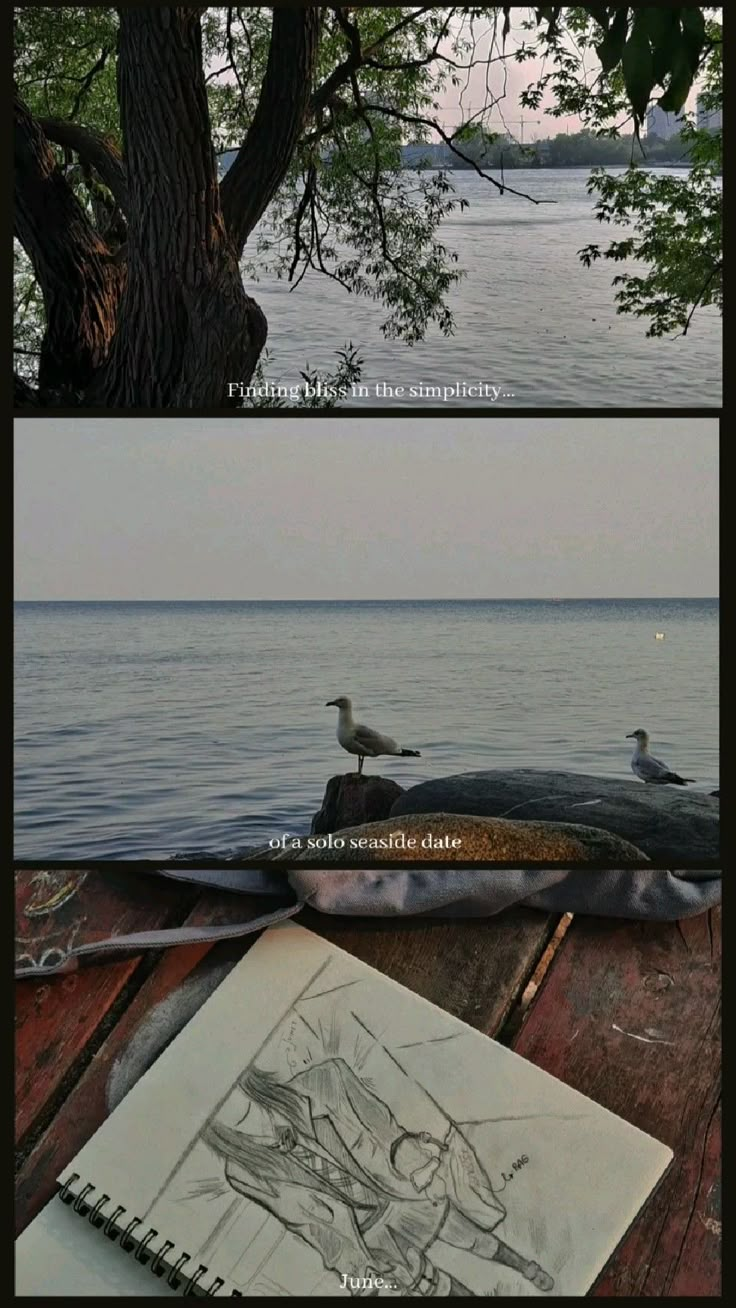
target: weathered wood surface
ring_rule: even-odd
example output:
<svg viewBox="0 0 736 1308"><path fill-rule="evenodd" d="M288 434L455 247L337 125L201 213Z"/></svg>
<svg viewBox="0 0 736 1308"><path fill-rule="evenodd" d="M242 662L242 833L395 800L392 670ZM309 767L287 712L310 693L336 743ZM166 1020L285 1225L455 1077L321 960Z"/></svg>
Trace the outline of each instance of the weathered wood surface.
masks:
<svg viewBox="0 0 736 1308"><path fill-rule="evenodd" d="M486 921L350 921L304 912L299 922L481 1030L511 1042L516 1051L674 1148L675 1163L592 1292L598 1296L718 1297L720 1260L718 1040L720 915L716 913L676 925L634 924L577 917L564 935L518 1029L520 998L556 926L556 918L521 910ZM91 967L73 976L17 985L23 1056L18 1105L22 1161L18 1178L18 1228L22 1228L53 1193L56 1176L254 940L225 945L179 948L145 960ZM177 886L134 886L121 873L105 873L105 882L78 890L79 905L95 935L165 924L235 921L272 908L271 901L189 894ZM19 906L29 890L15 879Z"/></svg>
<svg viewBox="0 0 736 1308"><path fill-rule="evenodd" d="M21 1163L17 1178L16 1225L20 1232L53 1195L57 1176L113 1110L131 1084L148 1068L172 1037L196 1011L256 937L211 948L208 944L181 947L164 951L98 1049L94 1059L83 1069L44 1131ZM233 896L216 904L209 898L201 900L184 920L190 925L247 920L243 903ZM109 965L86 968L85 977L91 985L101 985ZM49 979L48 986L59 985L59 979ZM38 983L24 981L21 985L33 987Z"/></svg>
<svg viewBox="0 0 736 1308"><path fill-rule="evenodd" d="M578 918L571 925L513 1045L517 1052L671 1147L676 1155L672 1166L593 1291L596 1296L718 1297L720 1293L720 911L678 924L630 924Z"/></svg>
<svg viewBox="0 0 736 1308"><path fill-rule="evenodd" d="M143 887L139 879L123 873L38 873L24 871L15 873L16 933L16 957L26 956L38 961L47 949L65 953L71 946L107 936L177 924L193 899L189 889L155 885ZM16 1130L19 1140L30 1130L80 1058L141 964L132 959L107 965L104 969L82 970L68 976L16 985Z"/></svg>
<svg viewBox="0 0 736 1308"><path fill-rule="evenodd" d="M374 920L353 921L304 913L298 920L335 944L448 1012L491 1036L499 1031L516 1002L554 930L558 917L528 910L516 909L487 920L390 922Z"/></svg>

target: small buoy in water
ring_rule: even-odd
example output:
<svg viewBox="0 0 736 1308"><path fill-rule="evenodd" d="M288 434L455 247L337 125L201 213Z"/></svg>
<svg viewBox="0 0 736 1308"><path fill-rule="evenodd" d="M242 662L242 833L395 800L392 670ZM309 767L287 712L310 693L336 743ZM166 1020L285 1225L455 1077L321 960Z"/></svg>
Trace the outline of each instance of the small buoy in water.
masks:
<svg viewBox="0 0 736 1308"><path fill-rule="evenodd" d="M656 632L655 635L655 639L658 640L664 640L665 638L665 633L663 632Z"/></svg>

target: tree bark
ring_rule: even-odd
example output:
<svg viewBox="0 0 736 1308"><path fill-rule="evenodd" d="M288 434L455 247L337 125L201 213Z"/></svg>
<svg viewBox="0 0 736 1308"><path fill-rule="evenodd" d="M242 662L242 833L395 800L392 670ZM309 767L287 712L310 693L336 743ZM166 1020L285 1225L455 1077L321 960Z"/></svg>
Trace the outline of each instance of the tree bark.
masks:
<svg viewBox="0 0 736 1308"><path fill-rule="evenodd" d="M310 108L313 77L318 53L321 16L318 6L274 8L271 37L266 71L254 117L246 139L222 182L221 189L223 211L229 234L237 250L241 255L248 237L282 183L290 165Z"/></svg>
<svg viewBox="0 0 736 1308"><path fill-rule="evenodd" d="M42 344L38 381L40 390L62 399L81 395L106 359L115 328L124 271L113 259L107 246L94 229L58 167L45 136L17 95L14 106L15 130L15 233L32 263L43 297L47 325Z"/></svg>
<svg viewBox="0 0 736 1308"><path fill-rule="evenodd" d="M221 210L215 158L212 145L201 49L200 9L124 5L121 9L118 60L119 95L128 193L127 279L117 331L108 364L88 397L91 403L119 407L195 407L227 404L227 382L249 380L266 339L266 319L243 287L236 251L228 235Z"/></svg>

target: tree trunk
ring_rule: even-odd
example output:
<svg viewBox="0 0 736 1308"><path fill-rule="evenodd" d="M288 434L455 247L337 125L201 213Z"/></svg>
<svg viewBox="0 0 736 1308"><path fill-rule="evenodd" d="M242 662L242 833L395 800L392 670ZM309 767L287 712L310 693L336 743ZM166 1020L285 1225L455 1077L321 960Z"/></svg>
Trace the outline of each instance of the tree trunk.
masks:
<svg viewBox="0 0 736 1308"><path fill-rule="evenodd" d="M42 345L39 373L39 390L59 399L80 396L107 357L114 330L124 275L102 238L95 231L57 165L46 138L21 100L15 97L15 232L31 261L43 296L47 325Z"/></svg>
<svg viewBox="0 0 736 1308"><path fill-rule="evenodd" d="M202 63L199 10L149 6L121 7L118 60L119 94L129 201L126 284L110 360L88 395L88 402L113 407L201 407L227 404L227 382L249 380L266 339L266 321L261 311L244 290L236 253L223 222Z"/></svg>
<svg viewBox="0 0 736 1308"><path fill-rule="evenodd" d="M17 233L31 259L44 295L48 322L39 379L39 403L54 402L63 386L67 397L92 407L187 409L229 405L228 383L249 383L267 337L266 317L244 288L238 263L246 240L288 172L308 112L319 42L320 9L291 6L274 8L268 62L251 128L221 189L212 144L201 43L200 8L121 5L117 69L123 155L101 134L77 124L47 120L48 137L74 151L90 174L93 169L114 196L115 239L121 243L115 255L92 226L55 160L41 125L19 104L16 110Z"/></svg>

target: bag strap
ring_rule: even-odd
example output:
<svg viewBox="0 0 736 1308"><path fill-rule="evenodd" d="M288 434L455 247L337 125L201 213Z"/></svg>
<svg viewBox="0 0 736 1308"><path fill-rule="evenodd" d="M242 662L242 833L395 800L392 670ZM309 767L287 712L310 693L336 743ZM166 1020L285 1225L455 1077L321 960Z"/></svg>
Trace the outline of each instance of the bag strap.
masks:
<svg viewBox="0 0 736 1308"><path fill-rule="evenodd" d="M290 918L300 912L306 901L299 896L290 904L246 922L232 923L219 926L187 926L131 933L97 941L75 947L62 956L54 949L52 958L40 963L15 964L15 979L26 979L75 972L82 962L117 954L136 953L178 945L215 942L243 937ZM257 893L253 886L243 886L242 881L243 872L167 871L159 873L175 880L191 881L195 884L246 893Z"/></svg>

